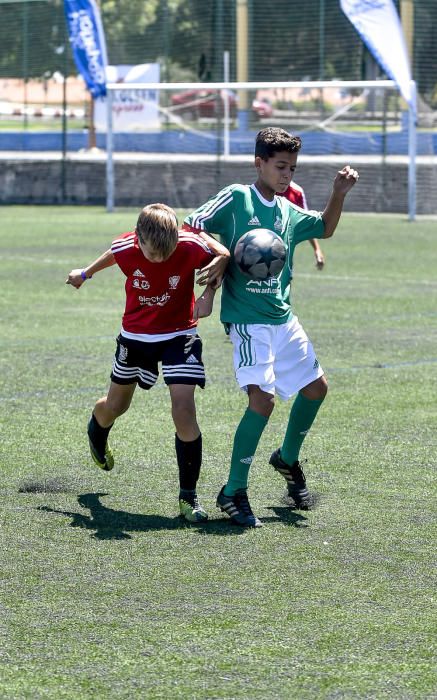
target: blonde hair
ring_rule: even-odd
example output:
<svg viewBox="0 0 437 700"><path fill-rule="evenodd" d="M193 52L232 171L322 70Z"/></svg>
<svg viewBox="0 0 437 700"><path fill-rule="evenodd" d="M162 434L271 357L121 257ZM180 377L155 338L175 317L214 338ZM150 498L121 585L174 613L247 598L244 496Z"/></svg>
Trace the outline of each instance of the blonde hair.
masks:
<svg viewBox="0 0 437 700"><path fill-rule="evenodd" d="M154 203L144 207L140 213L137 221L136 232L140 242L149 244L155 252L159 254L164 258L169 257L176 247L178 240L178 223L176 215L173 209L166 205L161 203Z"/></svg>

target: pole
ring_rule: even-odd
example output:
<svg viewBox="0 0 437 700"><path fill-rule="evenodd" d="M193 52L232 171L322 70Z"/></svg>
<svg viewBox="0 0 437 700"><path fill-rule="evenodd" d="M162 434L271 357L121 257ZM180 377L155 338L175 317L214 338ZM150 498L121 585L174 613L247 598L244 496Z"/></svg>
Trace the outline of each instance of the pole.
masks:
<svg viewBox="0 0 437 700"><path fill-rule="evenodd" d="M106 208L108 213L112 213L114 209L114 175L113 152L113 125L112 121L113 111L113 91L108 88L106 97L107 113L106 144L106 189L107 193L106 198Z"/></svg>
<svg viewBox="0 0 437 700"><path fill-rule="evenodd" d="M91 151L97 149L96 141L96 137L95 118L94 111L95 105L93 96L90 93L89 116L88 143L88 149ZM96 4L100 12L100 0L96 0Z"/></svg>
<svg viewBox="0 0 437 700"><path fill-rule="evenodd" d="M214 29L215 46L214 51L214 68L213 73L215 81L223 78L223 0L215 0ZM221 122L224 117L224 108L223 99L221 91L217 91L215 97L216 119L216 184L219 189L219 182L221 166L220 159L222 152L221 140L223 128Z"/></svg>
<svg viewBox="0 0 437 700"><path fill-rule="evenodd" d="M29 23L28 2L26 0L23 4L23 74L24 100L23 98L24 106L24 112L23 116L24 128L27 129L28 125L28 93L27 89L28 77L28 44L29 40L28 27Z"/></svg>
<svg viewBox="0 0 437 700"><path fill-rule="evenodd" d="M324 81L325 49L325 0L319 0L319 79Z"/></svg>
<svg viewBox="0 0 437 700"><path fill-rule="evenodd" d="M248 32L248 0L236 0L237 4L236 11L236 28L237 50L237 82L248 82L248 49L249 45ZM246 129L248 125L248 94L246 90L238 90L239 130Z"/></svg>
<svg viewBox="0 0 437 700"><path fill-rule="evenodd" d="M411 103L409 104L408 135L408 151L409 155L408 176L408 212L410 221L415 221L416 217L416 158L417 146L416 123L416 85L415 81L411 81Z"/></svg>
<svg viewBox="0 0 437 700"><path fill-rule="evenodd" d="M414 38L414 9L413 0L401 0L400 5L400 9L401 21L406 44L408 54L410 61L410 69L413 64Z"/></svg>
<svg viewBox="0 0 437 700"><path fill-rule="evenodd" d="M227 157L230 155L230 120L229 97L229 90L225 89L223 92L224 98L224 114L223 137L224 156ZM228 83L230 78L230 58L229 51L224 51L223 56L223 78L225 83Z"/></svg>
<svg viewBox="0 0 437 700"><path fill-rule="evenodd" d="M417 98L416 85L415 81L411 81L411 101L408 107L408 152L409 156L408 177L408 213L410 221L414 221L416 217L416 175L417 135L416 131L417 125ZM413 0L401 0L400 5L400 9L401 21L409 58L411 75L413 75L414 57L414 5Z"/></svg>
<svg viewBox="0 0 437 700"><path fill-rule="evenodd" d="M67 42L68 40L65 21L63 22L64 30L64 41L62 46L63 62L63 67L62 71L63 75L63 93L62 116L62 176L61 184L62 194L62 203L65 204L66 200L66 173L67 135L67 83L68 61Z"/></svg>
<svg viewBox="0 0 437 700"><path fill-rule="evenodd" d="M94 98L90 93L89 112L89 118L88 141L88 146L89 150L96 150L96 132L94 120Z"/></svg>
<svg viewBox="0 0 437 700"><path fill-rule="evenodd" d="M65 204L66 200L66 163L67 141L67 77L64 72L63 79L63 95L62 118L62 187L62 203Z"/></svg>
<svg viewBox="0 0 437 700"><path fill-rule="evenodd" d="M323 80L325 71L324 64L325 66L325 0L319 0L319 80ZM323 89L321 87L319 95L321 119L323 119L325 114L324 95Z"/></svg>

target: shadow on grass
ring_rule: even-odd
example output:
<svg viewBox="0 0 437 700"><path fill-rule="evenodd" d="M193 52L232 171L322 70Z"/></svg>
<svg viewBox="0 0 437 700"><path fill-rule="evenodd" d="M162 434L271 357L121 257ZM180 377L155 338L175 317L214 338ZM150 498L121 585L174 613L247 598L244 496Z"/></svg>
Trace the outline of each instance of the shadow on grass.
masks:
<svg viewBox="0 0 437 700"><path fill-rule="evenodd" d="M91 536L101 540L120 540L131 539L129 532L145 532L164 529L171 530L194 528L202 531L202 534L229 535L242 534L243 529L230 526L229 521L225 520L209 521L205 523L188 523L179 516L172 518L166 516L130 513L125 511L108 508L100 502L100 498L109 494L105 493L86 493L78 496L78 503L83 508L89 509L90 515L68 511L57 510L46 506L39 506L37 510L64 515L72 518L71 527L77 527L95 531Z"/></svg>
<svg viewBox="0 0 437 700"><path fill-rule="evenodd" d="M308 526L306 517L290 507L285 506L281 507L277 506L272 506L267 509L271 511L278 517L270 517L261 519L263 523L270 522L278 522L278 520L288 525L298 528L304 528Z"/></svg>

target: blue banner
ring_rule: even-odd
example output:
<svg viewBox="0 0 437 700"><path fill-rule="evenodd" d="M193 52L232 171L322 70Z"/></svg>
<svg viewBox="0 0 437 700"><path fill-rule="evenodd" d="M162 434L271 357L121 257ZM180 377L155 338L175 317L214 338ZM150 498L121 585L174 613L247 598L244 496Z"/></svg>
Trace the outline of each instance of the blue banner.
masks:
<svg viewBox="0 0 437 700"><path fill-rule="evenodd" d="M64 0L64 7L68 28L69 38L72 48L74 59L78 70L84 79L88 90L94 98L106 96L106 71L107 59L105 39L98 6L94 0Z"/></svg>

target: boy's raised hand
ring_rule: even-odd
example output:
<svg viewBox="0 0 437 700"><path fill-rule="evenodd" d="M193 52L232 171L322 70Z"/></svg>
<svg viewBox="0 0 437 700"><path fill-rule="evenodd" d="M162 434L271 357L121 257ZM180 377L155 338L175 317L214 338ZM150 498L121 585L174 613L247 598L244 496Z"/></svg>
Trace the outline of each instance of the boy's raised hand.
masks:
<svg viewBox="0 0 437 700"><path fill-rule="evenodd" d="M69 273L65 283L71 285L77 289L81 287L84 282L84 280L81 274L82 273L82 269L74 269Z"/></svg>
<svg viewBox="0 0 437 700"><path fill-rule="evenodd" d="M346 195L349 191L355 184L359 178L359 173L347 164L343 169L338 172L334 180L333 189L336 194Z"/></svg>

